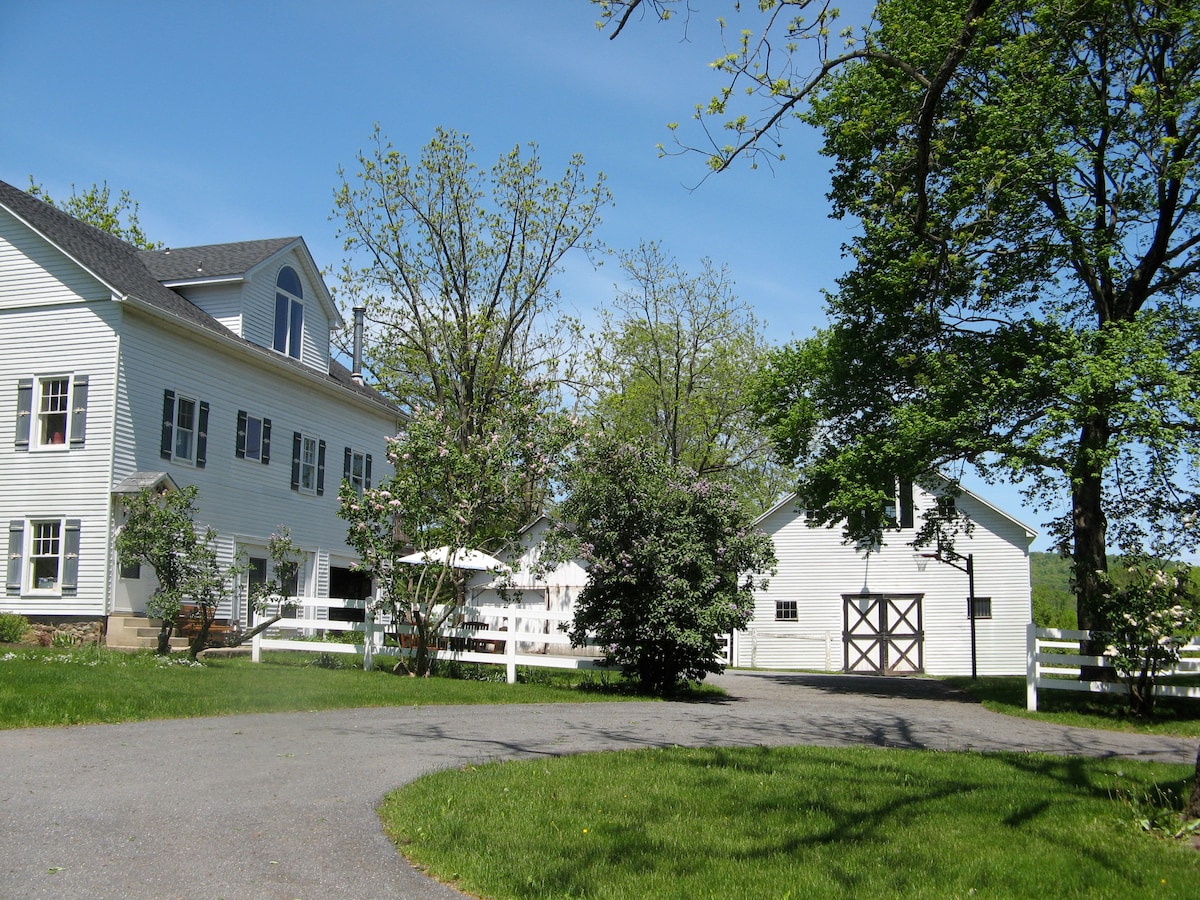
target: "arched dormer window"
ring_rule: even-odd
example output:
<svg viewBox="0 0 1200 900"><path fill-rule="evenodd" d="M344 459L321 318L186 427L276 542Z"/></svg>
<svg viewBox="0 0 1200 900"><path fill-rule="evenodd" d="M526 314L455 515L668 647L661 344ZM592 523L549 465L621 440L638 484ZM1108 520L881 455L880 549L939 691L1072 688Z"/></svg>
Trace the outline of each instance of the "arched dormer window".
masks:
<svg viewBox="0 0 1200 900"><path fill-rule="evenodd" d="M303 322L303 296L301 282L295 270L289 266L285 266L280 269L277 279L277 288L275 308L274 337L273 345L275 350L297 359L301 357Z"/></svg>

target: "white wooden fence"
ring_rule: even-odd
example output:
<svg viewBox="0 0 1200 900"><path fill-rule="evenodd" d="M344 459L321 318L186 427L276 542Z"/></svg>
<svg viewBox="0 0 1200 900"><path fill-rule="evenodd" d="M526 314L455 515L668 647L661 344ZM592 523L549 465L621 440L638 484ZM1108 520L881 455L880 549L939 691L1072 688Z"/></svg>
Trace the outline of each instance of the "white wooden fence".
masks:
<svg viewBox="0 0 1200 900"><path fill-rule="evenodd" d="M603 656L598 653L579 655L579 648L572 648L567 632L558 625L571 622L572 615L514 606L472 606L465 609L464 618L475 626L444 628L439 636L440 648L435 652L438 659L506 666L507 683L515 683L517 666L574 669L604 668ZM320 599L297 606L296 618L285 618L252 639L252 660L259 662L262 650L281 650L362 655L364 669L372 670L376 656L414 655L416 648L385 645L384 636L395 632L388 617L374 619L362 600ZM315 635L319 631L361 634L361 640L354 643L298 639ZM365 622L331 621L328 610L342 608L363 610ZM412 634L411 626L400 625L401 634Z"/></svg>
<svg viewBox="0 0 1200 900"><path fill-rule="evenodd" d="M812 658L808 655L811 651L795 646L802 643L823 645L824 654L824 672L834 672L834 633L830 631L819 633L801 633L794 630L751 626L744 634L743 641L748 637L750 646L750 654L749 667L758 669L760 653L768 658L768 667L772 659L782 651L788 661L803 659L806 667ZM842 649L839 635L838 650Z"/></svg>
<svg viewBox="0 0 1200 900"><path fill-rule="evenodd" d="M1027 709L1037 711L1038 690L1062 690L1101 693L1128 693L1128 686L1121 681L1080 681L1081 666L1113 668L1112 663L1107 657L1080 654L1080 642L1091 639L1091 631L1040 628L1031 623L1027 627ZM1182 649L1182 657L1177 665L1159 676L1200 674L1200 637L1193 637ZM1157 696L1200 698L1200 687L1160 684L1154 689Z"/></svg>

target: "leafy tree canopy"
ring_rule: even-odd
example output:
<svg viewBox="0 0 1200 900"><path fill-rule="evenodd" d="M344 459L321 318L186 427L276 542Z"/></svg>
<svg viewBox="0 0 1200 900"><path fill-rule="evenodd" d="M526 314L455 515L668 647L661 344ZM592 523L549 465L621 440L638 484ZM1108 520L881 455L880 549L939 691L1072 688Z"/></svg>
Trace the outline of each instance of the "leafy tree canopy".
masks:
<svg viewBox="0 0 1200 900"><path fill-rule="evenodd" d="M759 26L745 29L715 65L730 76L729 86L698 115L719 118L736 140L705 152L717 169L743 154L776 156L780 127L797 116L822 129L833 164L833 215L858 219L862 231L848 249L854 267L829 299L830 327L816 338L781 349L764 374L755 399L785 458L801 464L800 498L824 522L848 521L867 540L882 534L882 481L895 475L914 479L973 466L987 477L1020 481L1032 502L1058 514L1050 527L1062 547L1072 551L1081 627L1097 625L1109 547L1166 555L1198 544L1198 497L1197 271L1200 266L1200 181L1197 177L1200 77L1199 9L1184 0L882 0L870 25L838 52L829 4L768 0L742 12ZM602 3L601 9L621 27L636 7L669 12L671 3ZM765 112L738 113L744 87ZM922 536L934 541L944 529L934 521Z"/></svg>
<svg viewBox="0 0 1200 900"><path fill-rule="evenodd" d="M467 136L440 127L415 162L393 148L377 125L370 150L360 152L353 178L343 172L333 211L348 255L341 276L341 294L347 303L366 307L368 324L363 364L379 387L404 408L437 408L458 419L457 433L464 447L492 416L502 417L511 406L510 392L529 378L545 379L562 355L556 293L550 283L568 251L592 249L601 209L611 201L602 174L589 181L582 157L574 155L557 181L544 175L535 145L503 154L491 169L481 169L473 159L474 149Z"/></svg>
<svg viewBox="0 0 1200 900"><path fill-rule="evenodd" d="M71 216L110 234L139 249L148 250L161 249L165 244L149 240L141 229L138 217L138 203L131 198L129 191L123 190L114 198L106 181L100 185L93 185L79 194L73 184L69 198L59 206L40 184L35 183L31 176L28 194L48 204L62 209Z"/></svg>
<svg viewBox="0 0 1200 900"><path fill-rule="evenodd" d="M587 408L596 426L622 440L654 449L666 464L694 469L701 477L730 483L751 507L764 512L786 489L785 479L751 411L745 391L746 376L765 360L766 349L761 326L747 303L736 296L728 271L704 259L699 275L689 275L658 244L646 243L618 257L628 285L619 290L611 306L601 311L601 324L593 340L588 367L593 394Z"/></svg>

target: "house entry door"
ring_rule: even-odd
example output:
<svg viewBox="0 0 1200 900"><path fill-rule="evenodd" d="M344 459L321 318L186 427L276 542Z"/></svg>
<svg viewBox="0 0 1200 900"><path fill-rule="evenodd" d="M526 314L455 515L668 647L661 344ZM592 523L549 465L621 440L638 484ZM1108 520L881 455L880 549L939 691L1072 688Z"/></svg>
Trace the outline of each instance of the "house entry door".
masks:
<svg viewBox="0 0 1200 900"><path fill-rule="evenodd" d="M885 675L918 674L923 673L923 652L922 595L903 595L843 594L844 620L844 672L849 673Z"/></svg>

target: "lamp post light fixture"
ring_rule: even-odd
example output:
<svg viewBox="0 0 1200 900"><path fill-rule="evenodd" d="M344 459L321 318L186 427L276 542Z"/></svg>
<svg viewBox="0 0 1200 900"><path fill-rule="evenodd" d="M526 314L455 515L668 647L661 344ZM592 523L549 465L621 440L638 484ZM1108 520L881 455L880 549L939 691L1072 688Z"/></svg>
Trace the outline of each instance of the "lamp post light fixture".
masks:
<svg viewBox="0 0 1200 900"><path fill-rule="evenodd" d="M968 578L968 613L970 624L971 658L971 680L977 680L976 609L973 552L965 555L939 547L938 552L919 554L923 557L936 560L966 573Z"/></svg>

